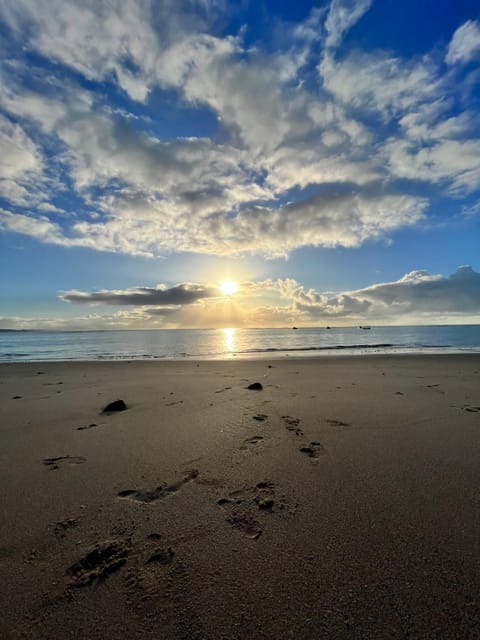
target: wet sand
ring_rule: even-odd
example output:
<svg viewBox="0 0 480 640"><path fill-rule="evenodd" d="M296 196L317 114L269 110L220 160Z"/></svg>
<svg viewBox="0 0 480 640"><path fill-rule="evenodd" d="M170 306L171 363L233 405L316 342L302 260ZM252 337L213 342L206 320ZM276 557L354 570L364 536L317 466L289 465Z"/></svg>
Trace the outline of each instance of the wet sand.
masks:
<svg viewBox="0 0 480 640"><path fill-rule="evenodd" d="M0 365L0 637L60 639L282 639L479 638L480 619L480 355L444 356L388 356L217 362L48 363ZM128 410L104 414L102 409L117 398L125 401ZM260 381L262 390L245 388Z"/></svg>

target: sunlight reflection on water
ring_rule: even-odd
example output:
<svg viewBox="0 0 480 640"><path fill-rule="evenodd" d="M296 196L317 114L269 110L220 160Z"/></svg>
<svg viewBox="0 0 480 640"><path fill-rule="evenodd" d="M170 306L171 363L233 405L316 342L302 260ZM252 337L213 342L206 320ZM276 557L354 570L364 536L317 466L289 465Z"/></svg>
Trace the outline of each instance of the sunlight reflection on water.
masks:
<svg viewBox="0 0 480 640"><path fill-rule="evenodd" d="M224 336L224 351L231 352L235 351L235 328L223 328Z"/></svg>

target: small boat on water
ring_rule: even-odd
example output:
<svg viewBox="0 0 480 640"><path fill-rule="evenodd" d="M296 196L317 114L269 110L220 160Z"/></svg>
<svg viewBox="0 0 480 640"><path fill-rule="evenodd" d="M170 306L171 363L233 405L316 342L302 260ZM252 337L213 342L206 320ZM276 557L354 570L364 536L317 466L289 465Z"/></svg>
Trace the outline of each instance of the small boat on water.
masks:
<svg viewBox="0 0 480 640"><path fill-rule="evenodd" d="M369 326L359 326L360 329L365 330L369 330L372 328Z"/></svg>
<svg viewBox="0 0 480 640"><path fill-rule="evenodd" d="M298 330L298 327L294 326L291 328L294 330Z"/></svg>
<svg viewBox="0 0 480 640"><path fill-rule="evenodd" d="M332 328L330 326L326 326L326 329L329 330Z"/></svg>

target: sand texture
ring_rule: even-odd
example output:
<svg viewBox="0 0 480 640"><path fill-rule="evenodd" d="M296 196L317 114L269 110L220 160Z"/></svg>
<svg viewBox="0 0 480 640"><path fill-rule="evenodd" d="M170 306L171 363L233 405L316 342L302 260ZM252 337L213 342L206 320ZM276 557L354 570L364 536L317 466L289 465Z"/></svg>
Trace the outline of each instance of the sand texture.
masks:
<svg viewBox="0 0 480 640"><path fill-rule="evenodd" d="M6 364L0 366L0 637L4 640L20 638L109 640L214 639L461 639L480 638L480 359L479 355L290 359L264 361ZM115 400L124 400L127 409L102 411ZM257 381L262 389L246 388Z"/></svg>

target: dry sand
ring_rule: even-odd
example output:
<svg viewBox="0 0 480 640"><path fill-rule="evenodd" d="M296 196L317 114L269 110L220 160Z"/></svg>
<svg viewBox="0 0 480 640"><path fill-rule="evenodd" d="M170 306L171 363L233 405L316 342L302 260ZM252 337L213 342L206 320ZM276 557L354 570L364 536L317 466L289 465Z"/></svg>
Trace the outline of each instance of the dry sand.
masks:
<svg viewBox="0 0 480 640"><path fill-rule="evenodd" d="M332 358L260 361L7 364L0 367L0 638L91 639L281 639L480 638L480 356L336 357ZM122 398L129 409L110 415L100 414L103 406ZM256 380L264 386L260 392L244 388Z"/></svg>

